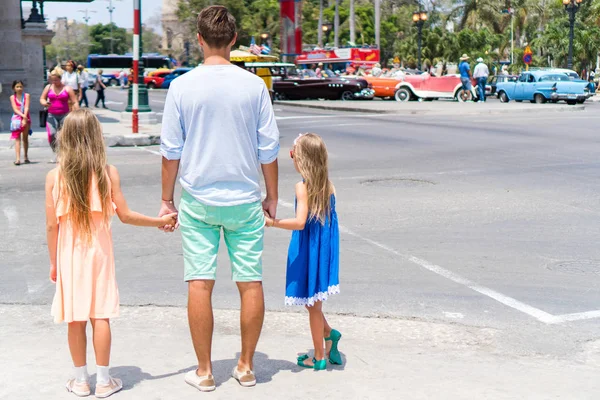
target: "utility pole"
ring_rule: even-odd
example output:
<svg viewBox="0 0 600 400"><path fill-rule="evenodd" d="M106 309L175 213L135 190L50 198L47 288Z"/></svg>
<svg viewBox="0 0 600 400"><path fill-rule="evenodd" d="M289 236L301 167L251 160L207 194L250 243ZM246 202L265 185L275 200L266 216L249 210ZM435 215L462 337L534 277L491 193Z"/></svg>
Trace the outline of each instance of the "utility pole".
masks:
<svg viewBox="0 0 600 400"><path fill-rule="evenodd" d="M377 48L380 48L380 7L380 0L376 0L374 1L375 9L375 40Z"/></svg>
<svg viewBox="0 0 600 400"><path fill-rule="evenodd" d="M323 1L325 0L320 0L319 5L320 6L319 11L318 33L318 46L323 49Z"/></svg>
<svg viewBox="0 0 600 400"><path fill-rule="evenodd" d="M113 11L117 8L113 6L113 0L104 0L109 2L109 6L107 8L109 12L110 18L110 54L114 53L113 42L114 41L113 36Z"/></svg>
<svg viewBox="0 0 600 400"><path fill-rule="evenodd" d="M96 13L96 11L91 11L87 9L83 10L79 10L77 11L84 14L84 17L82 18L85 22L87 26L91 18L91 16L89 16L89 13Z"/></svg>
<svg viewBox="0 0 600 400"><path fill-rule="evenodd" d="M349 17L350 31L350 41L354 44L356 39L355 24L355 15L354 4L354 0L350 0L350 13Z"/></svg>
<svg viewBox="0 0 600 400"><path fill-rule="evenodd" d="M334 27L334 45L337 49L339 46L339 22L340 24L339 15L339 0L335 0L335 6Z"/></svg>

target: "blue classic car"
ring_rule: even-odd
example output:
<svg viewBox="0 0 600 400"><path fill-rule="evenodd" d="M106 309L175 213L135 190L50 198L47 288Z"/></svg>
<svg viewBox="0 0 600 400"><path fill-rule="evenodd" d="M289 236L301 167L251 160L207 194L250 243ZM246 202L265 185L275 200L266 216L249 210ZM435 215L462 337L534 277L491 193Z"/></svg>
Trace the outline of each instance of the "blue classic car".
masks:
<svg viewBox="0 0 600 400"><path fill-rule="evenodd" d="M572 81L567 74L548 71L532 71L522 73L517 82L505 82L497 84L497 89L498 97L501 102L508 102L512 100L519 101L523 101L527 100L532 102L541 104L550 101L554 103L563 100L569 104L584 103L586 99L590 97L590 92L588 83L584 81Z"/></svg>
<svg viewBox="0 0 600 400"><path fill-rule="evenodd" d="M161 84L161 88L167 89L169 88L172 81L178 77L190 71L191 71L192 68L177 68L165 77L163 83Z"/></svg>

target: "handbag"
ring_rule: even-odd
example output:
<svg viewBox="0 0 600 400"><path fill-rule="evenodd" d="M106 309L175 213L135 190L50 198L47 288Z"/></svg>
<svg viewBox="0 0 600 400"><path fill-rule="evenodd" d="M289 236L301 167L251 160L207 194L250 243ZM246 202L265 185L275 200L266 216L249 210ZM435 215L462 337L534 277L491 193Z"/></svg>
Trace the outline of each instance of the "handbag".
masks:
<svg viewBox="0 0 600 400"><path fill-rule="evenodd" d="M13 114L11 118L10 126L10 130L13 132L20 131L22 128L22 119L19 115ZM23 93L22 97L21 106L20 111L21 109L21 113L24 113L25 94Z"/></svg>

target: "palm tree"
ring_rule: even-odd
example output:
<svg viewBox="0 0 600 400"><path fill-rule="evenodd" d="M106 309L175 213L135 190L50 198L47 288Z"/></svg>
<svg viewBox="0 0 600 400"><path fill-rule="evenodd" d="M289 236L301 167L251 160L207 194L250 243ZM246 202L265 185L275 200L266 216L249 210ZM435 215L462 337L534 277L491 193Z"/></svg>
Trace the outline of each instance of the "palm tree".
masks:
<svg viewBox="0 0 600 400"><path fill-rule="evenodd" d="M318 45L321 49L323 46L323 7L324 9L323 2L325 0L320 0L319 3L319 11L318 32Z"/></svg>
<svg viewBox="0 0 600 400"><path fill-rule="evenodd" d="M375 13L375 43L378 48L380 47L380 17L381 7L380 0L376 0L374 1Z"/></svg>
<svg viewBox="0 0 600 400"><path fill-rule="evenodd" d="M354 43L356 39L355 28L354 4L354 0L350 0L350 13L349 17L350 31L350 42Z"/></svg>

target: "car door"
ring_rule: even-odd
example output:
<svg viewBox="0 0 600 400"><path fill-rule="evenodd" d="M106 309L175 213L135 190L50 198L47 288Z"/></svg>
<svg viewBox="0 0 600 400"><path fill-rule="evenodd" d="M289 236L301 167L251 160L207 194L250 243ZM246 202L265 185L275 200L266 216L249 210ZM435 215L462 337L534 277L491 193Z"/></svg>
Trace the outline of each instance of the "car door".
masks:
<svg viewBox="0 0 600 400"><path fill-rule="evenodd" d="M528 80L531 75L527 73L525 73L520 76L519 80L516 84L515 86L515 90L513 96L513 100L521 101L524 100L526 86L528 85Z"/></svg>
<svg viewBox="0 0 600 400"><path fill-rule="evenodd" d="M525 85L524 84L523 100L533 100L534 96L534 94L536 91L537 84L535 76L533 74L529 74L527 78L527 81Z"/></svg>

